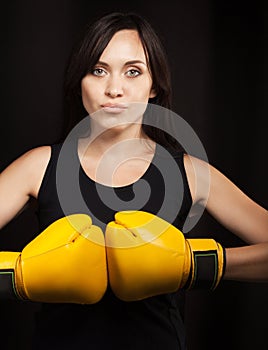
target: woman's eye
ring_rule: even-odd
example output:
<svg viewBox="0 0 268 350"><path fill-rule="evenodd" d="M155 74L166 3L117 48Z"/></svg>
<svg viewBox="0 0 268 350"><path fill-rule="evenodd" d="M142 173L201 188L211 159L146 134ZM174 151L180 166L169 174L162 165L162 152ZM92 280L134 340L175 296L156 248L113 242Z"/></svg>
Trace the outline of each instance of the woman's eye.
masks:
<svg viewBox="0 0 268 350"><path fill-rule="evenodd" d="M106 73L105 72L103 69L99 68L95 68L94 70L93 68L92 74L96 76L102 76Z"/></svg>
<svg viewBox="0 0 268 350"><path fill-rule="evenodd" d="M132 69L126 72L127 76L131 77L135 77L141 74L140 71L139 71L135 69Z"/></svg>

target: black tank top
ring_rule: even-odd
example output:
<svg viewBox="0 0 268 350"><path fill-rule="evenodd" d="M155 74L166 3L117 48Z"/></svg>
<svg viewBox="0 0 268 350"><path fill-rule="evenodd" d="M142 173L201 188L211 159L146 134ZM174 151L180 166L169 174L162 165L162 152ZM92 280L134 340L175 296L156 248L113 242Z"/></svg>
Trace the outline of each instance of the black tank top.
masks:
<svg viewBox="0 0 268 350"><path fill-rule="evenodd" d="M114 188L98 184L87 176L80 164L76 147L71 147L68 151L67 169L63 163L67 161L61 156L64 152L62 144L51 145L51 156L39 191L38 200L39 205L37 213L41 232L54 221L68 214L83 212L90 215L94 224L101 226L104 232L106 224L114 219L115 212L122 210L144 210L159 216L168 221L182 231L190 209L192 202L183 162L183 153L173 154L157 146L153 160L143 176L134 184ZM60 304L52 304L44 303L37 315L34 343L34 349L83 349L146 350L150 349L159 350L173 350L186 349L184 327L181 312L183 306L184 296L183 291L152 297L141 301L125 302L118 300L109 288L100 302L92 305ZM75 193L79 187L79 195ZM74 183L79 182L78 187ZM113 199L115 203L113 208Z"/></svg>

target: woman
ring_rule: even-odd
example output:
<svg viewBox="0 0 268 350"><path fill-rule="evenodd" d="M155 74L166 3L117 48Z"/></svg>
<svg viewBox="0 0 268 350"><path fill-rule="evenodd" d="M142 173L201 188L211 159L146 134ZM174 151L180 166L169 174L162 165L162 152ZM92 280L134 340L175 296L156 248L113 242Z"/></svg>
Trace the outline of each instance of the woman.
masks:
<svg viewBox="0 0 268 350"><path fill-rule="evenodd" d="M183 142L171 134L168 126L158 128L153 118L170 107L171 88L167 61L159 39L149 24L137 14L112 13L101 18L89 27L72 55L66 74L66 114L70 114L69 122L66 126L66 135L72 135L59 144L39 147L31 150L16 160L2 172L0 180L0 222L1 228L16 215L31 197L37 198L39 205L38 215L41 231L58 219L71 213L84 211L84 207L80 205L80 197L74 201L72 197L63 198L62 193L68 190L70 184L62 190L61 183L66 175L61 168L61 160L67 160L70 169L79 169L79 178L71 180L80 184L81 196L94 222L104 230L117 211L131 209L140 210L158 215L163 212L163 217L179 229L183 230L195 207L202 205L220 223L249 244L245 247L226 249L226 266L223 278L246 281L268 281L268 221L267 210L251 200L220 172L205 161L186 153ZM91 305L59 304L45 303L37 316L34 349L72 349L76 348L103 349L108 347L112 349L186 349L184 326L180 314L181 291L152 296L138 301L126 302L119 300L108 287L104 297L97 303ZM162 164L158 170L159 159L164 159L163 167L180 179L170 193L162 211L165 194L166 177L161 174ZM144 196L141 204L132 200L145 193L144 187L138 185L144 180L150 185L149 197ZM90 125L85 131L83 123L85 116ZM153 113L147 110L148 101ZM119 200L114 199L114 191Z"/></svg>

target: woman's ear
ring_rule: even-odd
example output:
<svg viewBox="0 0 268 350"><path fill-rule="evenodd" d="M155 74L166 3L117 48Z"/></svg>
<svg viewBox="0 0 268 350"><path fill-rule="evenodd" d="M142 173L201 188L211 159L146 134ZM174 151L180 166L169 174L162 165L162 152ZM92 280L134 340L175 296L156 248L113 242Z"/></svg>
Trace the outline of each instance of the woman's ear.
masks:
<svg viewBox="0 0 268 350"><path fill-rule="evenodd" d="M150 92L149 98L153 98L157 96L155 95L157 95L155 90L153 87Z"/></svg>

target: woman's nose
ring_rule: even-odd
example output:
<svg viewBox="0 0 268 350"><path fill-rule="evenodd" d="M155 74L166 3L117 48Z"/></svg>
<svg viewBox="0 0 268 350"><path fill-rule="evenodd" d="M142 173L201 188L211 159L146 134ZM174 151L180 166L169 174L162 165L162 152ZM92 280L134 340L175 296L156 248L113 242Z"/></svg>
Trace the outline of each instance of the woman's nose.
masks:
<svg viewBox="0 0 268 350"><path fill-rule="evenodd" d="M114 98L115 97L116 97L122 96L122 91L121 93L118 89L112 88L114 89L107 89L106 94L107 95Z"/></svg>
<svg viewBox="0 0 268 350"><path fill-rule="evenodd" d="M122 96L123 94L123 89L121 85L119 80L115 81L115 79L114 79L107 85L105 93L108 96L113 98Z"/></svg>

